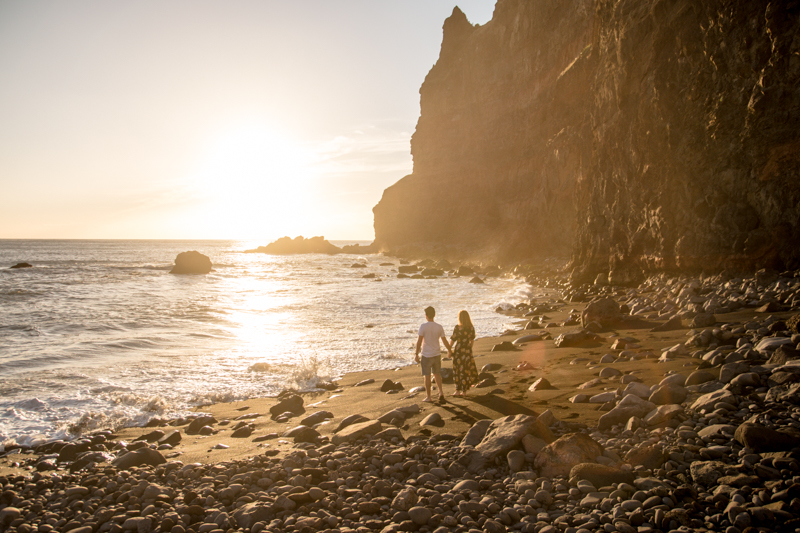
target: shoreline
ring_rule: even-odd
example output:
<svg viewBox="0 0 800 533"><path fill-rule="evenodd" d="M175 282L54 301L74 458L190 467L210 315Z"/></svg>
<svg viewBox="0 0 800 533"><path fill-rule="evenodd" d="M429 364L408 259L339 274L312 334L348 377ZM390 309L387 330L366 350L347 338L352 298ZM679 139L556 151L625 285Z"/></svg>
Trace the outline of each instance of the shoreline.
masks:
<svg viewBox="0 0 800 533"><path fill-rule="evenodd" d="M66 479L80 488L100 474L107 485L92 490L112 511L114 517L144 517L152 530L179 533L198 531L204 522L185 510L200 505L211 520L210 508L225 514L229 529L257 532L266 530L302 531L307 518L314 530L437 531L520 529L532 533L589 523L588 532L614 522L617 531L669 531L683 525L703 532L749 523L777 528L796 512L783 492L800 479L800 424L793 419L791 376L778 364L764 362L776 353L795 358L797 301L800 287L792 277L780 294L760 283L742 308L734 309L739 293L734 290L725 303L710 290L717 280L670 280L632 288L583 287L568 291L567 298L588 300L597 295L624 300L627 307L613 326L603 325L602 315L592 315L588 302L560 302L555 309L526 309L508 318L530 328L475 340L475 363L487 381L465 399L452 397L453 385L445 382L445 405L421 403L424 394L409 392L423 383L417 366L346 374L333 390L301 394L303 408L285 421L279 415L294 406L271 397L211 405L195 410L212 415L192 430L188 424L127 428L90 441L130 450L115 458L106 445L87 461L86 451L46 449L0 457L0 479L6 490L19 480ZM112 479L143 479L168 487L195 487L187 494L174 493L154 508L132 488L123 495ZM566 471L546 461L564 441L580 436L598 447L575 464L563 454L554 463L570 464ZM461 482L470 485L468 501L484 501L488 494L507 494L499 509L485 503L476 513L451 500ZM727 500L736 494L760 499L724 516L712 509L721 490ZM751 440L741 428L752 426L761 433L781 428L782 450ZM528 335L549 333L550 339L521 343L515 351L495 351L494 347ZM555 338L566 345L579 328L582 313L598 318L573 346L556 347ZM225 489L252 471L241 498L225 498ZM780 352L759 353L751 340L785 344ZM403 383L403 391L388 394L379 390L384 380ZM117 531L107 520L90 531ZM363 418L337 432L343 421L357 415ZM416 506L397 501L411 490ZM23 501L0 502L0 516L8 508ZM718 314L707 317L708 301L717 306ZM131 466L124 463L141 456L144 462ZM664 503L645 505L654 496ZM200 504L192 494L207 494ZM243 510L261 515L251 520ZM84 464L75 466L82 452Z"/></svg>

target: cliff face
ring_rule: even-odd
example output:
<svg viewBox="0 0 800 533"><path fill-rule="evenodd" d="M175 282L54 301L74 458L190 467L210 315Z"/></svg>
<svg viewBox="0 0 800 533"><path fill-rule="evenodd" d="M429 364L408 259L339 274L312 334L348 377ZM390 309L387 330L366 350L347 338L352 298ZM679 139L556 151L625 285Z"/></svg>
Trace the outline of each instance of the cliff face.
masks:
<svg viewBox="0 0 800 533"><path fill-rule="evenodd" d="M572 253L576 275L610 272L613 281L627 281L651 270L703 270L800 267L800 84L800 2L749 2L666 0L650 3L633 0L540 1L498 0L492 22L474 28L457 9L445 23L441 54L421 88L421 115L412 142L414 172L386 190L375 211L376 244L396 253L492 258L501 261L521 261L539 256Z"/></svg>
<svg viewBox="0 0 800 533"><path fill-rule="evenodd" d="M575 90L586 82L576 68L574 82L558 95L560 75L585 50L591 39L592 3L584 0L572 1L568 18L556 0L531 2L515 1L498 2L492 22L474 28L458 8L444 24L444 35L440 57L421 87L421 115L410 145L415 165L413 173L386 190L380 203L374 208L376 240L384 249L414 255L435 254L455 258L493 258L499 260L519 260L535 254L568 253L575 227L574 190L580 166L580 154L573 148L572 132L559 133L562 124L580 122L584 119L575 116L585 89ZM560 105L551 105L558 97Z"/></svg>
<svg viewBox="0 0 800 533"><path fill-rule="evenodd" d="M591 127L591 159L578 186L576 202L583 215L575 244L575 266L586 272L609 270L621 281L653 269L711 270L797 267L800 212L800 91L800 26L798 22L798 2L714 2L661 1L650 7L642 3L601 1L597 6L596 66L592 84Z"/></svg>

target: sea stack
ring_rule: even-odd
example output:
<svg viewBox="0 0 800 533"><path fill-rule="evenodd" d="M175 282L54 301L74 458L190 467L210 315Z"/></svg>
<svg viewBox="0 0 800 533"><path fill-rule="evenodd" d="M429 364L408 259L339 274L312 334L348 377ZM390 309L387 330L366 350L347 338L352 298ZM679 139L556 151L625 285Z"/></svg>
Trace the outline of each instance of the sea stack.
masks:
<svg viewBox="0 0 800 533"><path fill-rule="evenodd" d="M195 251L188 251L177 254L174 266L170 272L172 274L208 274L212 269L212 263L210 258L199 252Z"/></svg>

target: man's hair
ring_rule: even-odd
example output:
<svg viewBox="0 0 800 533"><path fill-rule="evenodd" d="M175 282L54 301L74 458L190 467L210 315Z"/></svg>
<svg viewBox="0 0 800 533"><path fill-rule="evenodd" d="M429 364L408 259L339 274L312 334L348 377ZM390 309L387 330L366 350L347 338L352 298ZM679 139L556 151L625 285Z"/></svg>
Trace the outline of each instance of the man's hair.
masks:
<svg viewBox="0 0 800 533"><path fill-rule="evenodd" d="M435 317L435 309L431 306L429 306L424 310L426 317L431 318L431 319Z"/></svg>

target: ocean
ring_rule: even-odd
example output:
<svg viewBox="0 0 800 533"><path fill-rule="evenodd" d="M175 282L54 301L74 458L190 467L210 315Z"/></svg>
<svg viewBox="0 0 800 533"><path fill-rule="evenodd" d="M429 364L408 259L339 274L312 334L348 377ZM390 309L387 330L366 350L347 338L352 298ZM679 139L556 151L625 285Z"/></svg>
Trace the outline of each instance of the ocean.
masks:
<svg viewBox="0 0 800 533"><path fill-rule="evenodd" d="M0 446L11 444L33 445L50 439L71 438L94 429L144 424L153 417L181 416L194 407L220 402L274 395L286 388L310 390L321 380L333 380L348 372L392 368L412 364L418 326L424 321L423 307L434 305L438 320L450 334L461 309L469 310L479 336L499 335L512 321L495 309L548 295L516 278L489 278L485 284L470 284L469 278L449 277L422 280L397 278L398 259L379 255L274 255L242 253L267 242L147 240L0 240ZM214 270L209 275L169 275L176 254L195 249L211 258ZM18 262L32 263L33 268L9 269ZM332 241L339 246L360 241ZM368 268L353 268L354 263L365 263Z"/></svg>

